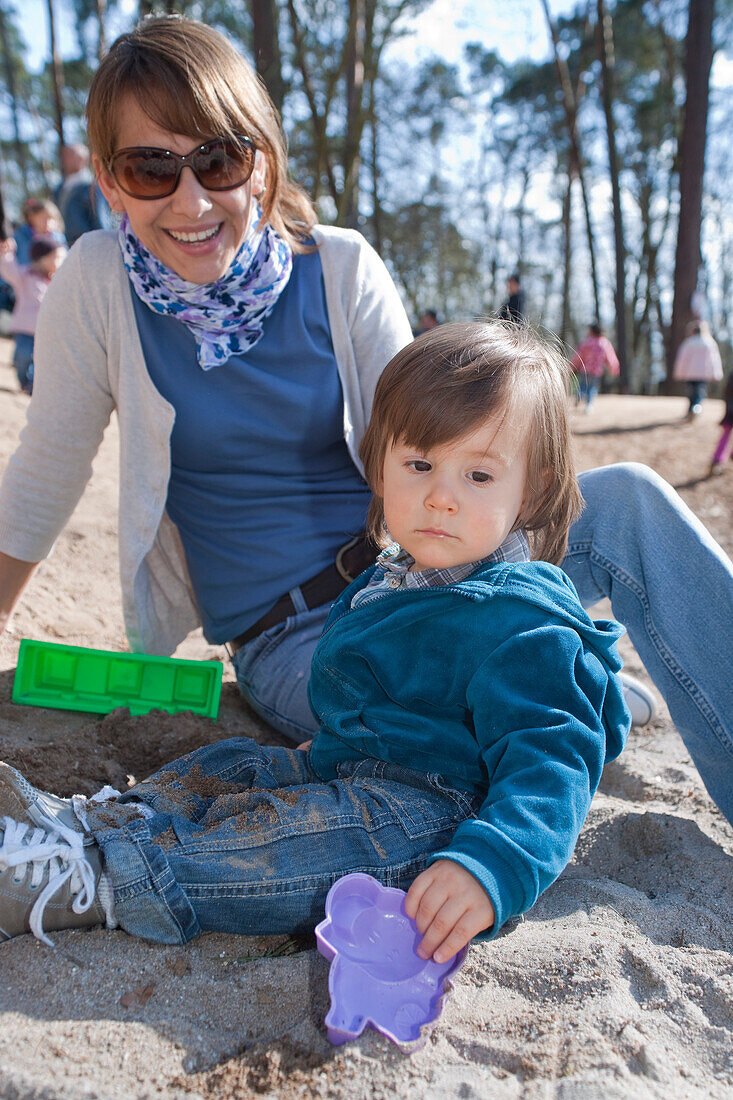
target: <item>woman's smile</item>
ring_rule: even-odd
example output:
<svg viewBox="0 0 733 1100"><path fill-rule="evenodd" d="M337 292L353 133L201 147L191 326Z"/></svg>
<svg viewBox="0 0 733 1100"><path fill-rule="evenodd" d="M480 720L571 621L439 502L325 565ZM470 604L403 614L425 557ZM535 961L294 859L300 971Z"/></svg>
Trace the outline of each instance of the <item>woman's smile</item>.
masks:
<svg viewBox="0 0 733 1100"><path fill-rule="evenodd" d="M127 215L132 230L144 246L162 263L185 281L201 285L216 282L225 275L245 239L254 207L253 196L260 193L264 178L264 164L256 166L248 182L227 191L210 191L203 187L188 164L182 168L176 190L171 195L157 199L141 199L130 196L117 185L113 176L97 163L100 185L112 209ZM115 144L118 149L142 146L164 149L182 155L188 154L201 140L201 135L175 134L161 127L145 113L136 99L128 94L121 103Z"/></svg>
<svg viewBox="0 0 733 1100"><path fill-rule="evenodd" d="M212 243L221 231L224 223L220 222L211 228L200 228L196 230L178 229L167 228L166 232L178 243L184 245L203 245Z"/></svg>

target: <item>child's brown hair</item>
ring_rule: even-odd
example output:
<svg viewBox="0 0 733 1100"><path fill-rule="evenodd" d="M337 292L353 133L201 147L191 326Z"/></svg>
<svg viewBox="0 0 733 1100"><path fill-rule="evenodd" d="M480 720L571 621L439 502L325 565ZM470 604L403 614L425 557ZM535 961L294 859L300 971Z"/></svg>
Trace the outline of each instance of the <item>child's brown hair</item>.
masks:
<svg viewBox="0 0 733 1100"><path fill-rule="evenodd" d="M567 398L568 364L561 352L529 326L493 321L447 324L426 332L397 354L386 367L377 385L370 422L360 447L360 454L373 495L367 523L370 536L378 545L385 545L383 501L375 490L381 479L385 454L393 443L400 440L423 451L453 441L473 430L492 415L524 407L531 411L527 428L527 494L525 506L514 527L527 531L533 558L559 564L565 554L569 527L583 506L574 467Z"/></svg>

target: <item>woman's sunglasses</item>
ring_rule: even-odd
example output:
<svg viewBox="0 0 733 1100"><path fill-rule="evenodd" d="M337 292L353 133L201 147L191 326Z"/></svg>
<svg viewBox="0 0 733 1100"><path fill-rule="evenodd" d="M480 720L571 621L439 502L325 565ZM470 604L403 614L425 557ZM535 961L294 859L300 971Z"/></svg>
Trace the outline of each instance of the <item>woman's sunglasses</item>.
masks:
<svg viewBox="0 0 733 1100"><path fill-rule="evenodd" d="M178 185L182 169L186 166L190 167L201 186L207 190L216 191L232 190L244 184L251 177L255 164L256 149L250 138L238 136L234 138L220 138L209 141L185 155L154 147L127 147L114 154L109 165L110 172L121 189L132 197L143 200L164 198L173 194Z"/></svg>

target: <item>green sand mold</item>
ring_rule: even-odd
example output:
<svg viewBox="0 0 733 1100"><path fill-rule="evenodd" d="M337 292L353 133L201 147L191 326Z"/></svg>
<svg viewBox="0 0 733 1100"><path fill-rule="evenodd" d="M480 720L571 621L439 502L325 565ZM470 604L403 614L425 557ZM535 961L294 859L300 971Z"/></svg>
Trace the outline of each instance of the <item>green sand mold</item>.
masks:
<svg viewBox="0 0 733 1100"><path fill-rule="evenodd" d="M153 710L163 710L172 714L187 711L216 719L221 691L223 664L218 661L199 661L133 653L122 653L25 639L21 639L11 701L20 704L105 714L119 707L129 707L131 715L138 716Z"/></svg>

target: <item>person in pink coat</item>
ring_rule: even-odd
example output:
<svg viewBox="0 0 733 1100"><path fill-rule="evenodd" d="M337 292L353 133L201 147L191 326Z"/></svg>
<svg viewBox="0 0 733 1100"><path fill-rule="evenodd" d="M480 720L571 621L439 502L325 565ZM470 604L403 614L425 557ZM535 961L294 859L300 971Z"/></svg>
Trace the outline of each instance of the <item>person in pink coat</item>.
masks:
<svg viewBox="0 0 733 1100"><path fill-rule="evenodd" d="M21 391L28 394L32 393L34 339L40 306L50 281L66 255L66 247L56 239L50 236L33 239L29 249L30 262L26 264L17 262L17 242L11 237L0 242L0 277L13 287L15 295L15 303L11 318L11 328L15 341L13 364L16 371Z"/></svg>
<svg viewBox="0 0 733 1100"><path fill-rule="evenodd" d="M619 362L612 344L604 334L601 327L596 321L588 327L588 333L577 349L571 361L571 365L578 377L578 403L585 403L585 413L590 412L592 404L599 390L603 375L606 370L614 377L619 374Z"/></svg>
<svg viewBox="0 0 733 1100"><path fill-rule="evenodd" d="M702 411L702 403L706 396L708 382L722 380L723 374L721 358L717 343L713 338L706 322L697 319L688 325L686 339L681 343L676 355L673 370L673 380L686 382L689 406L686 418L690 422Z"/></svg>

